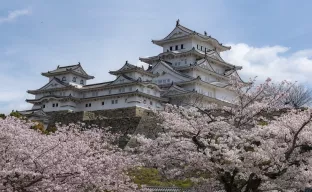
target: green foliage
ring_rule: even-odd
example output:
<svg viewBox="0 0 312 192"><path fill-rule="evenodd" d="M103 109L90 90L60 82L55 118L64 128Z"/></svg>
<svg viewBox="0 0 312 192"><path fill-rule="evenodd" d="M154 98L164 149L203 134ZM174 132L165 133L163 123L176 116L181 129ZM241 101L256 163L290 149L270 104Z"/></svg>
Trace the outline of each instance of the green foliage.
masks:
<svg viewBox="0 0 312 192"><path fill-rule="evenodd" d="M161 175L157 169L153 168L138 167L134 169L133 169L128 172L128 176L129 175L133 181L133 182L140 186L142 185L155 186L161 186L165 187L170 186L174 186L184 188L189 188L193 186L193 182L189 179L181 180L166 179L163 177Z"/></svg>
<svg viewBox="0 0 312 192"><path fill-rule="evenodd" d="M44 134L49 135L50 133L54 133L57 129L56 127L50 127L46 129L45 130L44 124L38 121L34 120L31 121L35 123L35 125L34 125L30 128L38 131Z"/></svg>
<svg viewBox="0 0 312 192"><path fill-rule="evenodd" d="M57 131L57 129L54 125L54 127L49 127L45 130L49 133L53 132L51 133L53 133Z"/></svg>
<svg viewBox="0 0 312 192"><path fill-rule="evenodd" d="M46 131L43 124L40 122L33 120L31 121L35 123L36 124L32 126L31 129L33 129L43 133L47 132Z"/></svg>
<svg viewBox="0 0 312 192"><path fill-rule="evenodd" d="M0 118L5 119L6 117L6 115L4 114L0 114Z"/></svg>
<svg viewBox="0 0 312 192"><path fill-rule="evenodd" d="M268 122L263 120L259 120L261 121L258 121L258 125L263 126L267 126L268 124Z"/></svg>
<svg viewBox="0 0 312 192"><path fill-rule="evenodd" d="M19 112L12 110L12 113L11 111L10 116L12 116L18 118L22 118L22 116Z"/></svg>

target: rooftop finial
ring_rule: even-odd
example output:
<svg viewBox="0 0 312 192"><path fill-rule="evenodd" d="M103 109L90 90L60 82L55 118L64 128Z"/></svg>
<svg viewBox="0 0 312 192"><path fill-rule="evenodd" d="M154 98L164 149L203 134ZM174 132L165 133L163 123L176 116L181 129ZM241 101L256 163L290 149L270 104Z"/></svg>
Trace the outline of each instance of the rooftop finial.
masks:
<svg viewBox="0 0 312 192"><path fill-rule="evenodd" d="M78 65L80 65L80 62L78 62Z"/></svg>
<svg viewBox="0 0 312 192"><path fill-rule="evenodd" d="M179 18L176 22L176 26L178 26L180 21Z"/></svg>
<svg viewBox="0 0 312 192"><path fill-rule="evenodd" d="M60 67L58 64L57 69Z"/></svg>
<svg viewBox="0 0 312 192"><path fill-rule="evenodd" d="M128 62L127 60L125 64L128 64Z"/></svg>
<svg viewBox="0 0 312 192"><path fill-rule="evenodd" d="M204 35L207 36L207 32L205 31L204 30Z"/></svg>

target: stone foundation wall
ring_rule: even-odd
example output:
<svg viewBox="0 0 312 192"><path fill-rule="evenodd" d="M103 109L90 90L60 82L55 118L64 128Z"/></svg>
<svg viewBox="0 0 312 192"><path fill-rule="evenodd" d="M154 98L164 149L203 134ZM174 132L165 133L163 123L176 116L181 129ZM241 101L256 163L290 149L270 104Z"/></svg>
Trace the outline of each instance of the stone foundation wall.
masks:
<svg viewBox="0 0 312 192"><path fill-rule="evenodd" d="M109 110L96 111L74 112L61 111L57 112L51 112L47 113L49 120L48 129L54 127L55 127L55 123L61 123L67 125L71 123L84 122L85 126L94 125L94 124L100 127L111 127L111 131L115 133L121 133L122 135L119 141L119 146L124 147L128 142L127 134L143 133L145 129L147 133L151 132L146 130L148 130L155 125L152 120L150 116L153 112L145 109L134 107L130 108L117 109Z"/></svg>

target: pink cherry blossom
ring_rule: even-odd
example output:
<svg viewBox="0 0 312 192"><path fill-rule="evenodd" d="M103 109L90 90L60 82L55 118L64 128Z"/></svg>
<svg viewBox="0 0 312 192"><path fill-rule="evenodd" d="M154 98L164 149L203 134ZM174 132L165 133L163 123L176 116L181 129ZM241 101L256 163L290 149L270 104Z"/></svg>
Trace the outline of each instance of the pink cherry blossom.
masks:
<svg viewBox="0 0 312 192"><path fill-rule="evenodd" d="M126 173L127 169L133 166L139 165L134 155L126 153L112 144L117 136L101 130L94 128L82 131L79 125L57 126L57 132L47 135L29 128L32 124L22 120L10 117L3 120L0 117L0 191L18 191L55 191L69 192L90 191L136 191L137 186L131 182Z"/></svg>
<svg viewBox="0 0 312 192"><path fill-rule="evenodd" d="M292 86L284 83L277 87L269 80L260 85L255 90L253 81L247 85L232 77L232 90L237 93L237 98L232 106L220 107L213 105L206 109L197 107L196 105L186 108L168 105L164 111L158 113L163 120L161 124L161 131L156 139L150 139L142 135L132 136L137 142L135 149L139 154L145 165L158 168L165 177L179 179L192 178L195 183L209 185L216 191L221 190L229 192L278 191L303 191L305 187L311 186L312 176L312 109L292 109L284 110L285 106L281 101L286 94L288 89L280 89L279 86Z"/></svg>

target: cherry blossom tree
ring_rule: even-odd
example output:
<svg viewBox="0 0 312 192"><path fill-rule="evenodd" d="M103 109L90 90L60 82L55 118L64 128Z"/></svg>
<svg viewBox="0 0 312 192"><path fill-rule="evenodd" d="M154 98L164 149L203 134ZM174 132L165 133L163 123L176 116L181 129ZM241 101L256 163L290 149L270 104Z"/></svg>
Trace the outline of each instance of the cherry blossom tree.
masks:
<svg viewBox="0 0 312 192"><path fill-rule="evenodd" d="M0 118L0 191L13 192L50 191L76 191L107 191L111 192L128 191L136 191L137 186L131 182L127 174L127 170L132 167L140 165L134 156L124 152L112 144L119 136L111 134L107 131L94 128L90 128L83 130L80 125L58 126L56 133L45 134L30 128L33 124L24 120L9 116L4 119Z"/></svg>
<svg viewBox="0 0 312 192"><path fill-rule="evenodd" d="M194 182L199 184L198 191L206 191L211 187L214 191L221 190L228 192L284 191L303 191L305 187L309 187L312 176L312 109L283 109L280 100L287 96L287 91L291 88L292 84L285 81L278 86L271 83L271 78L256 87L253 80L248 84L243 83L233 77L231 89L236 92L237 97L231 106L223 107L213 105L203 108L192 106L186 108L167 105L166 110L158 114L164 120L160 125L162 130L156 139L151 139L141 135L132 136L137 142L137 146L129 149L139 154L147 166L158 168L164 177L180 179L192 178ZM284 89L286 85L289 89Z"/></svg>

